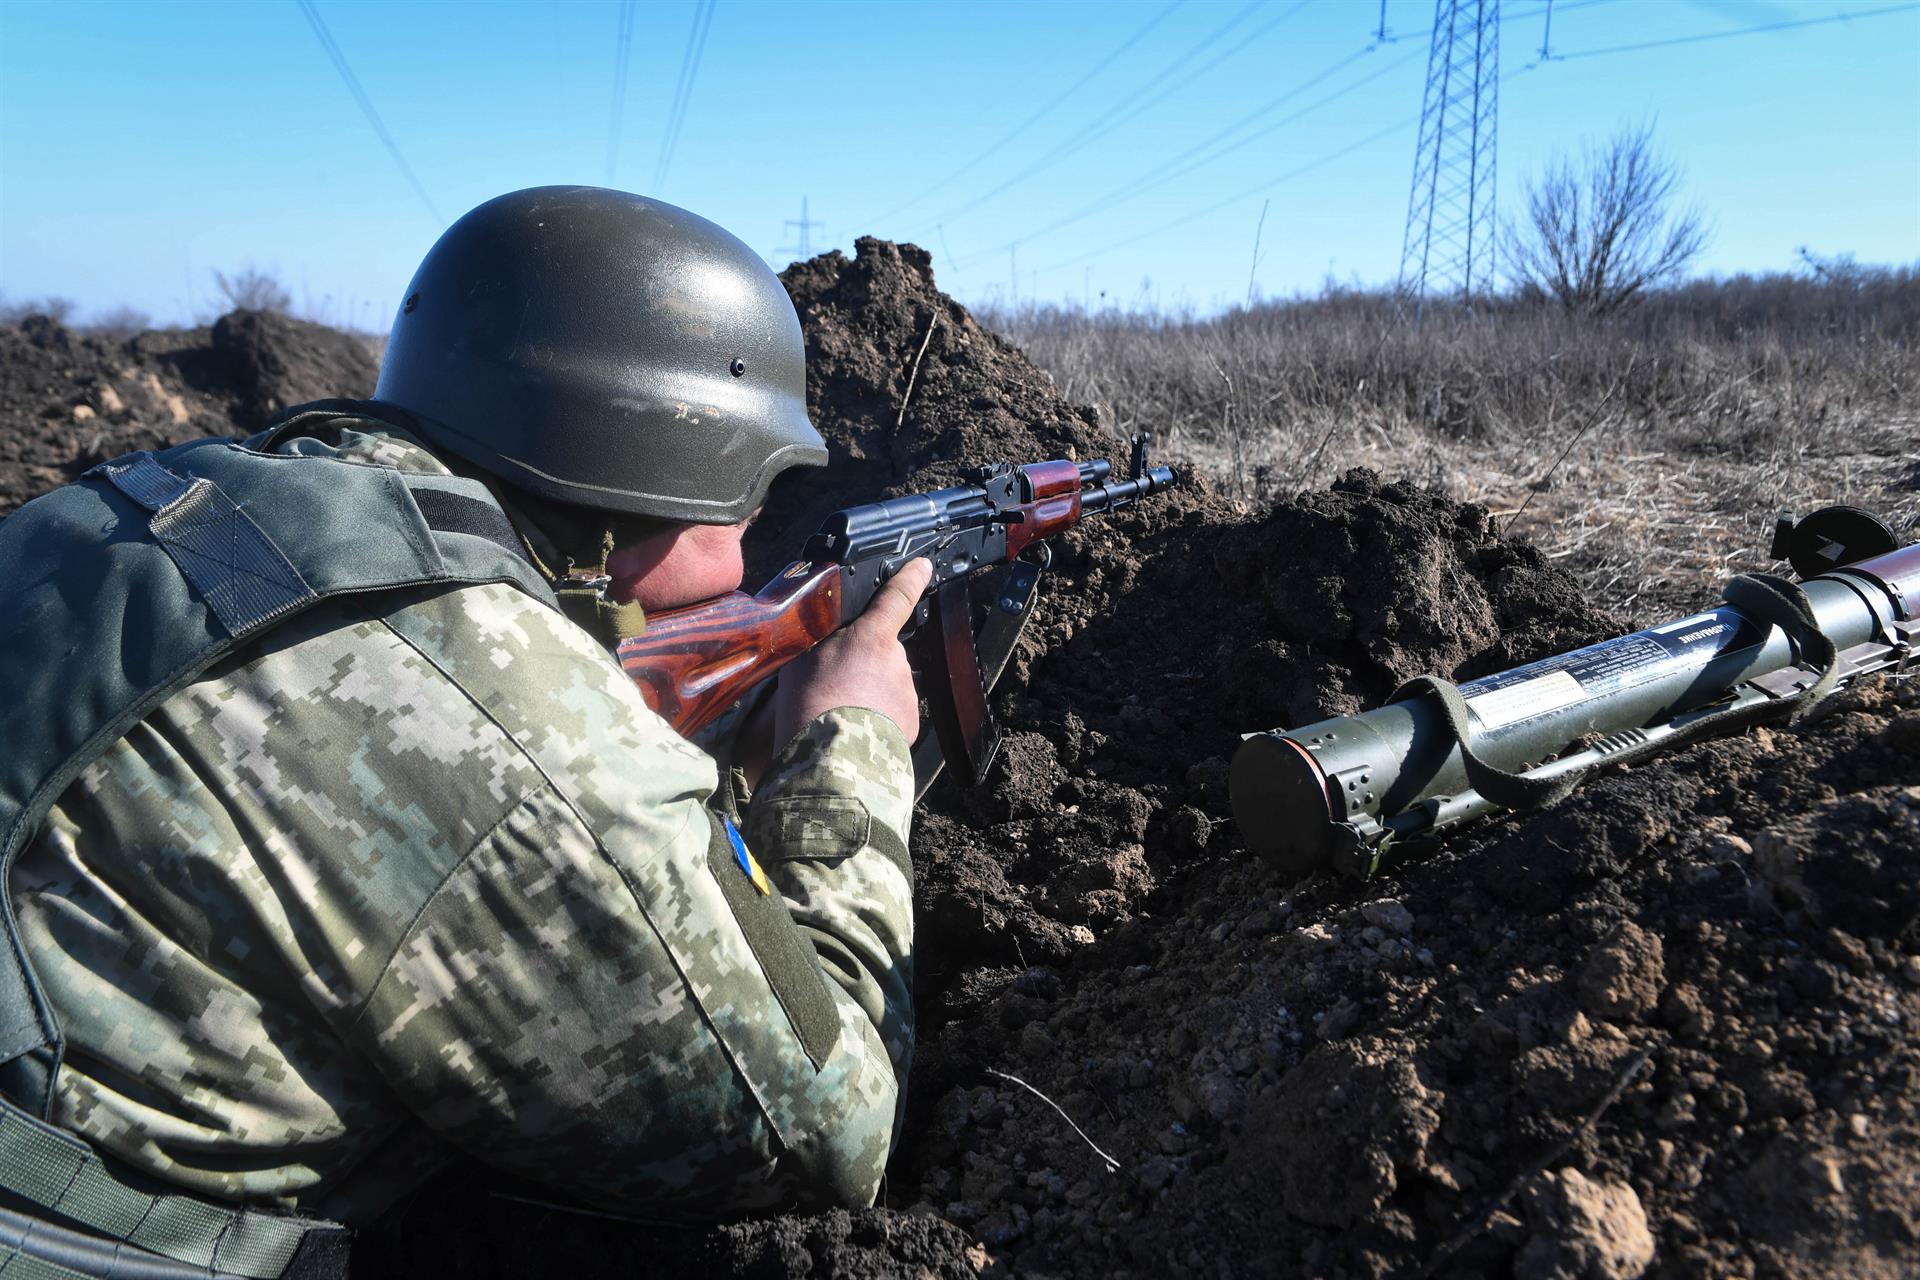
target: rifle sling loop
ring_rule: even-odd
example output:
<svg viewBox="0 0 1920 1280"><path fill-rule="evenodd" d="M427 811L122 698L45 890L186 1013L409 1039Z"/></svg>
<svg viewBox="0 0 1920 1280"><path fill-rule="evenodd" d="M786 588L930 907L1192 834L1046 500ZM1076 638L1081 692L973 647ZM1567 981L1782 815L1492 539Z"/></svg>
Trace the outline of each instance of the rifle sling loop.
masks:
<svg viewBox="0 0 1920 1280"><path fill-rule="evenodd" d="M1783 715L1789 725L1801 722L1831 693L1838 676L1838 655L1833 641L1822 631L1803 588L1779 575L1755 574L1734 576L1724 594L1724 602L1760 625L1778 627L1788 638L1800 660L1820 673L1811 686L1787 699L1731 708L1699 718L1675 736L1620 751L1605 760L1546 779L1506 770L1486 761L1475 751L1469 709L1456 684L1438 676L1422 675L1405 682L1387 699L1397 703L1430 693L1440 707L1449 733L1459 747L1468 783L1485 799L1509 811L1545 807L1566 798L1598 765L1632 763L1645 756L1693 743L1699 739Z"/></svg>

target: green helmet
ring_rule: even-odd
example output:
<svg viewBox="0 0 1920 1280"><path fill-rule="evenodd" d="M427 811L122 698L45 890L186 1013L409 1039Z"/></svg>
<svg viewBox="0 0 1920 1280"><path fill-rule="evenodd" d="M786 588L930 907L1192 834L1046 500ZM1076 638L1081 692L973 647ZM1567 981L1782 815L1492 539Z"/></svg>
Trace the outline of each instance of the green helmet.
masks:
<svg viewBox="0 0 1920 1280"><path fill-rule="evenodd" d="M806 413L803 339L794 308L775 274L753 250L720 227L679 208L633 194L600 188L553 186L508 193L470 211L442 234L413 277L392 330L375 397L412 415L426 440L521 488L558 502L671 521L734 524L754 512L776 475L789 467L824 465L827 451Z"/></svg>

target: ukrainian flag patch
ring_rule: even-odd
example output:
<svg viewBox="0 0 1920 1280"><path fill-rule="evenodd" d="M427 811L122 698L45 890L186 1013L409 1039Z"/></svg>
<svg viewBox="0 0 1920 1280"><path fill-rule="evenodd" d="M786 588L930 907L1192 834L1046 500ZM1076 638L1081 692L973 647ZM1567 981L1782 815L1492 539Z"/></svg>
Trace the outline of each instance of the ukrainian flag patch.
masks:
<svg viewBox="0 0 1920 1280"><path fill-rule="evenodd" d="M722 821L738 866L749 878L757 890L764 895L771 895L772 889L763 869L751 853L731 819L723 816Z"/></svg>

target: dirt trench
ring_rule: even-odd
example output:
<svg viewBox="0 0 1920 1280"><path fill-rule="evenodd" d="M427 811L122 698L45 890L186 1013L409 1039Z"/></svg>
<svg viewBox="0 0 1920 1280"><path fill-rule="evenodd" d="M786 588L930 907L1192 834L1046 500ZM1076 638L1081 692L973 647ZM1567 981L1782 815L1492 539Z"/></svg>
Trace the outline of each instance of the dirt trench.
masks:
<svg viewBox="0 0 1920 1280"><path fill-rule="evenodd" d="M0 516L99 462L131 451L162 448L194 438L249 434L287 406L325 397L371 395L378 366L365 339L273 313L235 312L199 329L153 331L122 341L72 331L45 317L29 317L21 326L0 325Z"/></svg>
<svg viewBox="0 0 1920 1280"><path fill-rule="evenodd" d="M1362 709L1421 671L1466 678L1597 640L1620 629L1532 547L1499 539L1485 510L1361 470L1256 512L1197 482L1061 538L1036 617L995 703L1007 731L1003 762L977 791L939 784L915 823L920 1040L902 1141L879 1208L663 1233L492 1198L466 1170L396 1210L397 1230L362 1252L360 1274L704 1274L754 1276L1886 1276L1911 1274L1920 1241L1920 693L1912 680L1863 683L1804 729L1761 729L1600 778L1551 811L1490 822L1364 886L1323 876L1287 885L1249 855L1229 820L1224 772L1239 733ZM785 274L808 339L809 405L836 457L829 471L778 491L748 547L757 577L778 569L829 509L955 481L969 463L1125 455L1125 441L936 288L925 252L863 239L854 258L828 253ZM72 415L88 384L76 375L42 405L3 372L0 492L23 494L70 474L98 449ZM128 413L128 433L246 429L245 396L221 386L181 424ZM184 399L195 357L146 350L99 348ZM0 371L88 345L44 327L1 339Z"/></svg>
<svg viewBox="0 0 1920 1280"><path fill-rule="evenodd" d="M1287 885L1250 857L1232 829L1223 778L1238 733L1361 709L1423 670L1469 677L1601 639L1623 625L1586 607L1578 583L1526 545L1500 540L1484 510L1361 471L1255 513L1196 483L1062 538L1041 608L996 704L1007 731L1005 762L977 792L937 786L915 826L921 1031L905 1134L879 1209L668 1234L562 1219L545 1210L453 1196L504 1275L538 1260L515 1241L555 1241L582 1275L649 1269L746 1276L1813 1276L1908 1275L1920 1244L1920 1115L1916 1115L1920 960L1913 891L1920 868L1920 697L1911 682L1862 685L1802 731L1760 730L1602 778L1550 812L1489 823L1368 886L1322 877ZM809 339L810 405L837 459L757 529L751 550L760 573L775 571L828 509L954 481L963 464L1124 454L1124 442L936 288L924 252L863 240L854 259L828 254L786 274Z"/></svg>

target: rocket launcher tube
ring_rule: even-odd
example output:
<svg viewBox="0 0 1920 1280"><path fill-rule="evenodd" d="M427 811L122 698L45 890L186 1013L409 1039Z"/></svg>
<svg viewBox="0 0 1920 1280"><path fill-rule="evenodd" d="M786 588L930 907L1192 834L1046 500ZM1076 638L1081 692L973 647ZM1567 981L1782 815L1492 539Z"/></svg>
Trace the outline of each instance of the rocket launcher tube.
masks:
<svg viewBox="0 0 1920 1280"><path fill-rule="evenodd" d="M1725 605L1701 614L1463 684L1472 747L1480 759L1498 769L1544 779L1566 775L1631 751L1638 755L1680 735L1706 717L1787 697L1813 682L1794 666L1801 659L1786 634ZM1290 875L1332 864L1366 875L1393 839L1443 830L1502 807L1473 791L1458 742L1435 696L1419 696L1355 716L1337 717L1300 728L1249 735L1234 758L1228 783L1235 817L1249 846ZM1920 635L1920 550L1917 544L1816 577L1802 584L1818 626L1840 652L1842 679L1906 661ZM1575 742L1598 736L1585 750L1562 757Z"/></svg>

